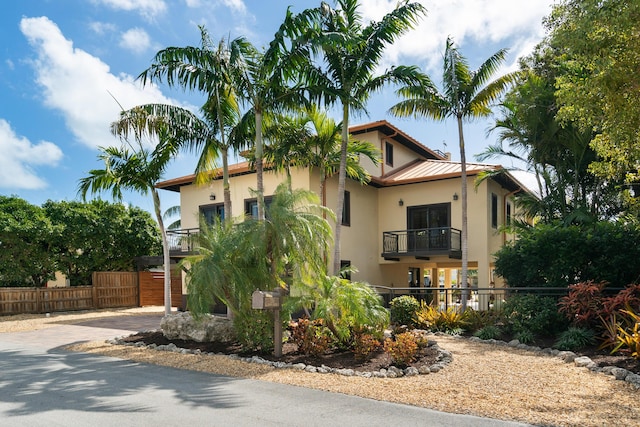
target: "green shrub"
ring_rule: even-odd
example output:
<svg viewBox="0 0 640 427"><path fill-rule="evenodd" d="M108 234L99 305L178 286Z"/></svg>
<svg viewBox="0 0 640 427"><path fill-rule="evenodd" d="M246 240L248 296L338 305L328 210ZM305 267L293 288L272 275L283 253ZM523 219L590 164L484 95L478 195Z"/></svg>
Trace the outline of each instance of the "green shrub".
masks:
<svg viewBox="0 0 640 427"><path fill-rule="evenodd" d="M270 312L259 310L251 310L251 315L234 316L233 320L233 324L237 334L238 339L244 350L253 351L259 351L263 353L270 353L274 347L273 336L274 327L273 318Z"/></svg>
<svg viewBox="0 0 640 427"><path fill-rule="evenodd" d="M415 321L415 316L416 312L420 307L420 303L415 297L408 295L404 295L392 299L390 303L391 321L400 325L413 325Z"/></svg>
<svg viewBox="0 0 640 427"><path fill-rule="evenodd" d="M471 332L475 332L488 326L494 326L498 324L502 321L502 314L501 310L494 309L486 310L475 310L468 308L466 312L467 331Z"/></svg>
<svg viewBox="0 0 640 427"><path fill-rule="evenodd" d="M534 336L549 335L555 335L557 332L565 329L567 325L567 320L559 312L557 306L557 301L554 297L541 296L533 294L525 295L514 295L508 298L503 307L503 312L505 324L509 332L515 334L525 331L531 332Z"/></svg>
<svg viewBox="0 0 640 427"><path fill-rule="evenodd" d="M414 360L418 350L418 346L415 335L409 332L405 332L395 336L395 340L390 338L386 339L384 343L384 349L390 356L393 362L394 363L402 366L406 366Z"/></svg>
<svg viewBox="0 0 640 427"><path fill-rule="evenodd" d="M484 340L495 339L499 338L503 332L496 326L492 325L488 325L478 330L473 335Z"/></svg>
<svg viewBox="0 0 640 427"><path fill-rule="evenodd" d="M579 327L571 327L560 334L554 345L554 347L560 350L566 350L573 351L582 349L595 343L595 334L593 330Z"/></svg>
<svg viewBox="0 0 640 427"><path fill-rule="evenodd" d="M533 342L535 338L535 335L531 332L527 330L522 330L515 334L514 337L516 339L521 343L524 344L529 344Z"/></svg>

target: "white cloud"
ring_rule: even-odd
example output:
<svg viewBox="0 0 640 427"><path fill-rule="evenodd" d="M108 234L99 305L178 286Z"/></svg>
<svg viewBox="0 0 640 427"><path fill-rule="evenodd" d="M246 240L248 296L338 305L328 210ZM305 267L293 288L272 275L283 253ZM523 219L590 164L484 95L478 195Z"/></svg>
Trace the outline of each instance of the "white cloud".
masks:
<svg viewBox="0 0 640 427"><path fill-rule="evenodd" d="M475 63L467 46L471 45L480 46L497 43L501 47L509 48L514 61L518 55L531 53L531 48L544 36L541 19L550 13L553 0L529 0L525 2L509 0L456 0L431 2L421 1L427 10L427 16L421 19L417 27L387 49L387 61L391 64L396 64L401 56L419 61L428 72L439 71L442 55L447 37L452 36L464 55L469 59L472 67L479 65ZM396 6L397 0L368 0L361 3L360 11L363 15L364 21L379 20ZM528 51L523 50L524 45L528 47ZM481 61L487 58L477 58Z"/></svg>
<svg viewBox="0 0 640 427"><path fill-rule="evenodd" d="M152 19L157 16L165 12L167 8L166 3L162 0L94 0L94 2L100 4L100 3L117 10L136 11L142 16L148 19Z"/></svg>
<svg viewBox="0 0 640 427"><path fill-rule="evenodd" d="M248 10L247 9L243 1L244 0L222 0L222 4L223 4L228 7L232 10L237 12L244 13Z"/></svg>
<svg viewBox="0 0 640 427"><path fill-rule="evenodd" d="M41 141L37 144L32 144L27 138L17 136L7 121L0 119L0 150L3 154L0 158L0 186L12 189L39 189L47 187L47 183L39 177L31 167L35 165L41 165L56 166L63 156L61 149L53 143L46 141Z"/></svg>
<svg viewBox="0 0 640 427"><path fill-rule="evenodd" d="M38 56L32 62L36 75L36 81L43 89L43 100L47 106L60 112L64 118L67 127L81 143L91 147L115 145L116 141L109 131L109 124L118 118L120 110L118 103L127 109L139 104L154 103L176 104L172 100L164 97L157 87L150 84L142 89L132 76L126 74L114 75L110 72L109 66L99 59L82 50L73 47L73 42L65 38L55 23L45 17L23 18L20 24L21 30Z"/></svg>
<svg viewBox="0 0 640 427"><path fill-rule="evenodd" d="M151 43L150 38L146 31L140 28L133 28L121 34L120 46L124 48L132 51L135 53L141 53L145 51L149 48Z"/></svg>
<svg viewBox="0 0 640 427"><path fill-rule="evenodd" d="M108 33L114 32L118 28L114 25L115 24L96 21L89 23L89 28L95 33L101 35Z"/></svg>

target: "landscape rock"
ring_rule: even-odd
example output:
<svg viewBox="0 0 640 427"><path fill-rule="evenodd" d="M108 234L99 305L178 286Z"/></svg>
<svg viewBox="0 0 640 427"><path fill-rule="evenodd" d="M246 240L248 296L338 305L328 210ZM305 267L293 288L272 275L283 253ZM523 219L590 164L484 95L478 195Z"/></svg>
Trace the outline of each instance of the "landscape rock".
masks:
<svg viewBox="0 0 640 427"><path fill-rule="evenodd" d="M193 318L189 312L181 312L174 314L170 314L163 317L161 323L161 328L164 335L169 339L175 339L192 340L198 342L209 342L214 341L227 342L231 342L235 340L236 336L230 319L224 317L209 315L207 314L197 321Z"/></svg>

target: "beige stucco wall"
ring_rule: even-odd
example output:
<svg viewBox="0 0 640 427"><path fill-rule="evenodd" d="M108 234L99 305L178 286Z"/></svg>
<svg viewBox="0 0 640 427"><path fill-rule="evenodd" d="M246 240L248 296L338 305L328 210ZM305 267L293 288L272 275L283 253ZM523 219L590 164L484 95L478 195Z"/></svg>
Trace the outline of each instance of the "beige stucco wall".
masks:
<svg viewBox="0 0 640 427"><path fill-rule="evenodd" d="M182 229L191 228L198 228L200 207L215 204L222 204L224 200L222 178L203 185L191 185L181 187L180 197L181 213L181 225ZM231 193L232 215L236 217L244 215L245 200L256 198L250 191L257 187L256 174L252 173L245 175L231 177ZM273 171L265 171L264 176L264 190L265 196L272 195L279 184L286 180L285 172L277 173ZM300 188L309 189L311 185L309 171L301 169L294 169L291 171L293 188ZM210 194L215 194L216 200L210 200ZM317 186L311 189L317 192Z"/></svg>

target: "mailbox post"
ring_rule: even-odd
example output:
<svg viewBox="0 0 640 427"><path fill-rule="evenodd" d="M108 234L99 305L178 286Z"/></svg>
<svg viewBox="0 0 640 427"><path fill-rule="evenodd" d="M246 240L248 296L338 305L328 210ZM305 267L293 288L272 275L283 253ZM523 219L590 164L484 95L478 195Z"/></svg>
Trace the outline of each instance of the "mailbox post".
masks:
<svg viewBox="0 0 640 427"><path fill-rule="evenodd" d="M273 291L263 291L257 290L252 293L252 308L260 310L272 310L274 315L274 354L277 358L282 356L282 325L280 317L281 302L281 295L280 290L277 289Z"/></svg>

